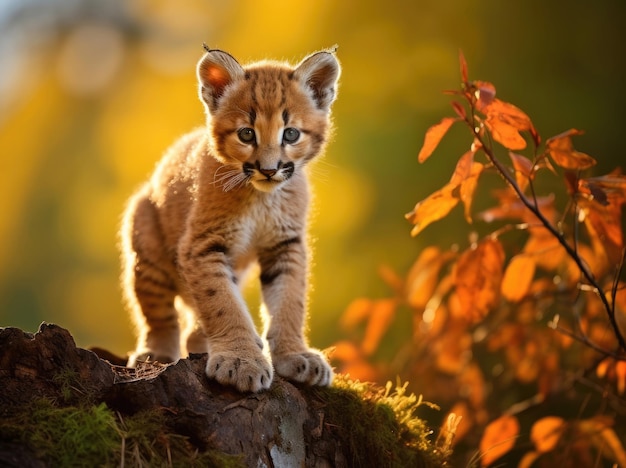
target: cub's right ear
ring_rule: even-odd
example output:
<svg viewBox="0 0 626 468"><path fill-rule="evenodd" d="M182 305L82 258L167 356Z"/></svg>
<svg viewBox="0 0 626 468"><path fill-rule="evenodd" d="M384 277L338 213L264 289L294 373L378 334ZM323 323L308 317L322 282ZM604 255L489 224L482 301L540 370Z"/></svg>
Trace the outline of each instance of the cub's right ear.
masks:
<svg viewBox="0 0 626 468"><path fill-rule="evenodd" d="M205 104L210 112L216 111L218 103L228 85L234 81L244 76L244 70L234 57L223 51L216 49L212 50L205 46L207 53L199 60L197 67L197 76L199 84L199 94L200 98Z"/></svg>

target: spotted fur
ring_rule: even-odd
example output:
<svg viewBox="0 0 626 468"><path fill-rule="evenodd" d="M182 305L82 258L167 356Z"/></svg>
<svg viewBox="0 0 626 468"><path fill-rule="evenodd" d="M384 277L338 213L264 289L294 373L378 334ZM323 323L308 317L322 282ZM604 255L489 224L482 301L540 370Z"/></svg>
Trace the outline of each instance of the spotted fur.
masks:
<svg viewBox="0 0 626 468"><path fill-rule="evenodd" d="M316 385L329 385L333 372L321 353L307 346L305 334L305 315L307 280L306 218L309 194L304 166L322 151L330 129L330 108L335 96L340 67L332 51L315 52L295 67L276 62L262 62L243 67L226 52L208 49L197 65L199 93L207 114L206 126L182 137L167 151L150 180L129 200L121 232L125 296L138 326L138 343L128 362L131 367L139 360L177 361L185 347L188 352L209 352L206 375L243 391L259 391L270 387L274 372L290 380ZM265 313L264 340L256 331L239 288L240 277L252 262L258 262ZM191 327L185 328L178 313L184 310L191 312ZM265 340L270 350L263 351Z"/></svg>

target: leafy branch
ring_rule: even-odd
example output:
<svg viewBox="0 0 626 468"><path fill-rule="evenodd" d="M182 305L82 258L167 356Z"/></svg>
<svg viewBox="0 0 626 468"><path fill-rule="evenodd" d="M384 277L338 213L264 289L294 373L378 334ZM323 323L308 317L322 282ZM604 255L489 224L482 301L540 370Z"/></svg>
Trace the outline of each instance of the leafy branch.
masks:
<svg viewBox="0 0 626 468"><path fill-rule="evenodd" d="M527 115L514 105L497 99L495 85L484 81L469 81L466 61L461 52L460 57L462 84L460 91L447 92L463 98L470 112L456 100L451 104L458 117L447 117L427 131L423 147L417 159L423 163L432 153L451 126L458 121L464 122L469 128L474 139L471 149L463 158L472 159L480 150L513 191L523 205L559 243L578 268L581 274L601 301L618 343L618 351L626 352L626 342L616 318L615 303L620 275L626 254L621 237L616 250L620 253L620 259L610 258L616 265L609 296L604 290L596 277L579 253L576 238L573 245L567 240L566 235L550 222L542 211L537 199L533 183L535 172L544 167L556 172L549 162L548 154L557 165L568 171L581 171L594 166L597 162L590 156L575 150L570 137L583 133L573 128L547 140L545 152L539 153L541 138ZM603 231L609 223L619 226L619 208L626 200L626 179L619 173L585 181L572 172L568 172L565 176L573 196L576 218L581 216L575 199L581 196L588 200L587 210L599 210L613 202L618 208L612 213L616 219L599 219ZM418 211L424 202L420 202L407 216L417 227L413 232L414 236L438 217L426 216ZM512 171L500 161L493 150L492 141L498 142L508 150L514 166ZM520 132L529 132L535 147L533 161L512 151L524 149L527 144ZM473 174L462 175L455 173L457 181L463 191L463 183L471 177L479 177L482 167ZM451 198L444 210L435 210L442 218L457 203ZM626 355L603 350L606 355L626 359ZM466 196L470 201L477 181L472 181L471 191ZM526 186L531 190L532 200L525 195ZM430 205L441 201L429 198ZM582 192L579 188L587 186L588 193ZM578 284L579 289L586 289L586 285ZM585 338L585 342L591 344L590 340ZM611 191L615 196L610 200ZM598 345L591 345L598 350Z"/></svg>
<svg viewBox="0 0 626 468"><path fill-rule="evenodd" d="M349 337L336 344L334 356L340 370L362 380L388 380L398 375L412 382L415 391L444 408L442 434L448 417L457 422L454 444L479 453L473 459L482 466L489 466L519 443L521 433L531 434L519 466L530 466L537 460L553 460L560 464L603 457L610 463L626 464L626 450L619 439L626 436L626 427L617 423L626 417L626 405L622 397L626 390L626 286L621 278L626 260L621 214L626 200L626 178L619 169L602 176L586 176L597 160L575 149L571 139L583 133L573 128L543 141L528 115L516 106L496 98L496 87L487 81L469 81L466 61L461 53L461 90L447 91L454 113L428 129L417 160L422 163L430 158L451 127L458 122L468 128L472 141L469 149L459 157L449 182L417 203L405 217L413 224L413 237L460 205L468 224L478 220L495 227L481 237L472 231L468 247L425 246L405 276L383 266L379 273L392 292L389 298L356 298L343 313L341 324ZM504 187L492 192L496 204L476 214L472 207L483 173L494 172L504 181ZM390 358L386 334L392 329L396 316L409 310L412 321L411 333ZM560 178L569 195L561 209L554 193L542 194L536 178L540 172ZM554 416L553 401L568 405L571 413ZM596 412L584 412L594 397ZM510 165L500 154L508 155Z"/></svg>

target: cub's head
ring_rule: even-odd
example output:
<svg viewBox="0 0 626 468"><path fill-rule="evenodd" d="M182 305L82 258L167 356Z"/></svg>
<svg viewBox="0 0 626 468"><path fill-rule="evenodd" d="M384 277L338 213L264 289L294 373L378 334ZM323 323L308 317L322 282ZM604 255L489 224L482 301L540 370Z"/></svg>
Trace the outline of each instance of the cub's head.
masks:
<svg viewBox="0 0 626 468"><path fill-rule="evenodd" d="M295 67L276 62L261 62L243 67L228 53L218 50L208 50L197 65L200 98L206 109L210 134L215 157L225 165L225 169L215 175L225 191L250 182L255 189L265 192L270 192L281 186L322 150L330 128L330 107L336 96L340 66L333 52L325 51L312 54Z"/></svg>

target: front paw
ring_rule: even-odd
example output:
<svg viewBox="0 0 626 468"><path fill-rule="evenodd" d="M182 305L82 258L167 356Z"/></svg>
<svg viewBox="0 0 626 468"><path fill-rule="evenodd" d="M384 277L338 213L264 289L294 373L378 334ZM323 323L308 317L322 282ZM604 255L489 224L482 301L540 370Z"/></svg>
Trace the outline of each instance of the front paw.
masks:
<svg viewBox="0 0 626 468"><path fill-rule="evenodd" d="M208 377L216 380L221 384L234 386L238 390L242 392L257 392L268 389L272 383L273 375L273 370L272 366L266 357L258 350L253 350L242 352L227 351L223 352L212 350L210 351L206 369L206 373Z"/></svg>
<svg viewBox="0 0 626 468"><path fill-rule="evenodd" d="M311 385L328 386L332 382L333 374L332 369L324 357L319 351L311 350L306 352L277 355L273 355L273 361L277 374L289 380L304 383Z"/></svg>

